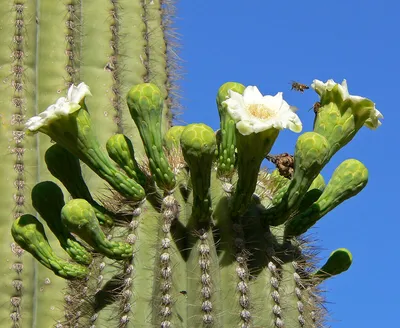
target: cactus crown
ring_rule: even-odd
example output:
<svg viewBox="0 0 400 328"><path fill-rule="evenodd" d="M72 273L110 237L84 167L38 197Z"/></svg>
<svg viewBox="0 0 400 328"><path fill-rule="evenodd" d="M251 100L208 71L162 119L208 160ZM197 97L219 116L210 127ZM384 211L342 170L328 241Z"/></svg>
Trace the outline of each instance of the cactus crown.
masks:
<svg viewBox="0 0 400 328"><path fill-rule="evenodd" d="M344 93L337 85L315 81L314 85L322 100L313 131L299 135L291 162L292 174L285 178L276 171L269 173L260 170L262 160L267 156L281 129L286 127L296 132L301 131L301 123L294 111L283 99L281 92L274 96L262 96L256 87L245 87L231 82L222 86L216 96L221 122L220 135L204 124L190 124L184 127L175 126L166 133L162 133L164 100L158 87L151 83L135 85L127 94L127 104L140 134L148 162L138 162L130 138L121 134L112 135L106 143L107 154L103 152L94 132L90 112L84 101L85 94L63 107L62 115L54 115L53 105L45 112L27 121L26 128L48 134L56 143L46 152L46 162L51 173L62 182L73 198L65 204L61 189L52 182L40 182L32 192L33 204L70 257L68 262L54 252L47 240L42 224L32 215L27 214L14 221L12 234L16 242L57 275L88 290L80 307L80 322L87 321L116 306L122 309L119 326L143 322L148 326L241 327L312 327L320 325L322 320L318 286L323 280L347 270L352 262L351 252L342 248L333 252L324 266L318 269L313 267L301 236L329 211L364 188L368 179L368 172L362 163L354 159L349 159L340 164L326 186L320 172L336 151L350 141L362 125L370 126L379 113L369 100ZM81 174L79 160L86 164L114 189L113 206L101 205L94 200ZM100 274L109 278L102 288L92 289L94 273L104 263L118 269L116 275L113 270ZM274 191L270 197L262 197L262 188ZM122 232L121 236L107 237L109 230ZM41 117L52 118L37 124Z"/></svg>

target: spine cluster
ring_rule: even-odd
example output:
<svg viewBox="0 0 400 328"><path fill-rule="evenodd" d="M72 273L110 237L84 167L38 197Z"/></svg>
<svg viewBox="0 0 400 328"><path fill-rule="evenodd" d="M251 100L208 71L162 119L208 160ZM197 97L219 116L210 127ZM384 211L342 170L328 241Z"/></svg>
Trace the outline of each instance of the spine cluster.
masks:
<svg viewBox="0 0 400 328"><path fill-rule="evenodd" d="M131 312L132 286L135 272L133 263L134 259L134 254L132 254L132 258L124 263L124 268L122 284L122 288L119 306L120 316L118 328L126 328L130 320L129 316ZM128 235L126 241L128 244L133 245L136 243L137 237L135 232L138 227L139 223L138 219L142 212L142 207L136 207L132 213L132 219L128 227Z"/></svg>
<svg viewBox="0 0 400 328"><path fill-rule="evenodd" d="M65 23L66 27L66 33L65 37L66 43L66 49L65 53L67 58L67 64L65 67L68 77L67 76L66 86L68 87L72 84L76 84L79 80L79 76L80 68L79 61L80 55L79 51L80 47L80 43L81 13L81 0L73 0L66 4L67 14Z"/></svg>
<svg viewBox="0 0 400 328"><path fill-rule="evenodd" d="M170 248L171 241L170 236L172 222L178 217L178 205L173 195L167 195L162 202L162 235L161 244L160 267L160 282L161 300L160 304L161 328L167 328L172 327L170 320L170 317L172 313L172 309L173 299L171 294L172 282L172 270Z"/></svg>
<svg viewBox="0 0 400 328"><path fill-rule="evenodd" d="M207 326L213 325L214 319L212 314L213 306L211 298L213 293L212 286L212 281L210 269L211 264L210 257L210 246L208 243L208 232L202 230L200 233L199 258L199 265L201 272L201 293L202 301L201 308L203 315L203 323Z"/></svg>
<svg viewBox="0 0 400 328"><path fill-rule="evenodd" d="M271 275L270 282L271 285L273 289L271 295L274 304L272 308L272 311L275 317L275 326L278 328L283 328L284 326L284 322L282 318L282 311L280 302L279 283L279 277L280 279L279 271L276 265L271 261L269 262L268 263L268 271L269 269Z"/></svg>
<svg viewBox="0 0 400 328"><path fill-rule="evenodd" d="M15 156L14 168L16 175L14 182L15 191L13 195L14 204L13 217L15 219L22 215L25 202L25 178L24 155L25 150L23 143L25 136L23 129L24 119L24 113L26 105L24 85L25 59L25 40L26 34L24 9L25 11L25 2L19 1L14 4L14 12L15 16L14 23L15 28L13 36L12 45L11 86L13 90L11 123L12 129L12 140L11 151ZM21 319L21 303L22 299L23 283L21 275L23 268L23 264L21 258L23 251L17 244L11 243L11 251L16 257L12 266L17 276L12 282L14 293L10 300L11 306L10 318L12 322L12 327L19 327Z"/></svg>
<svg viewBox="0 0 400 328"><path fill-rule="evenodd" d="M236 273L238 280L237 289L240 294L239 297L239 304L241 308L240 316L241 322L242 320L241 328L249 328L251 321L252 317L250 311L249 287L248 285L249 273L247 265L248 257L245 246L245 242L243 228L240 223L235 223L233 227L235 234L236 232L235 245L237 250L236 259L237 266L236 267Z"/></svg>
<svg viewBox="0 0 400 328"><path fill-rule="evenodd" d="M122 133L123 129L122 124L122 107L123 101L121 91L121 79L120 54L120 16L118 0L110 0L112 4L112 8L110 11L111 20L112 22L110 26L111 36L110 45L112 52L109 58L109 62L105 65L105 70L111 72L113 80L113 83L111 88L113 95L112 101L112 105L115 111L114 116L114 121L117 127L117 133Z"/></svg>

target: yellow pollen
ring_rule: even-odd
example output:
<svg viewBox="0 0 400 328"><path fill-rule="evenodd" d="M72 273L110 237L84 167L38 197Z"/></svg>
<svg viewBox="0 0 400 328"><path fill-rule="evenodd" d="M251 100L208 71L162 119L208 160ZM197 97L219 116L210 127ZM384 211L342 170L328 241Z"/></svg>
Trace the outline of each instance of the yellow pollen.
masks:
<svg viewBox="0 0 400 328"><path fill-rule="evenodd" d="M273 112L267 107L261 104L250 104L247 109L248 111L251 115L260 119L267 119L273 116Z"/></svg>

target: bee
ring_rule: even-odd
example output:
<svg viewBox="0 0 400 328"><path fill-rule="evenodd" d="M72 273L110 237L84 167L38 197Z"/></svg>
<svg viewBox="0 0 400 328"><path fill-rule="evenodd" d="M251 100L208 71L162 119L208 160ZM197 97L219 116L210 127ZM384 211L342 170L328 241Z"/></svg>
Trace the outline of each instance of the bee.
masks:
<svg viewBox="0 0 400 328"><path fill-rule="evenodd" d="M321 103L317 101L318 102L315 102L312 108L315 114L318 114L318 112L321 106Z"/></svg>
<svg viewBox="0 0 400 328"><path fill-rule="evenodd" d="M317 103L316 101L311 109L310 107L310 111L312 108L315 114L313 125L314 128L315 126L315 125L318 113L321 107L321 103L317 101Z"/></svg>
<svg viewBox="0 0 400 328"><path fill-rule="evenodd" d="M293 90L298 91L302 93L306 90L309 89L309 86L300 83L295 81L292 81L291 86L291 90Z"/></svg>

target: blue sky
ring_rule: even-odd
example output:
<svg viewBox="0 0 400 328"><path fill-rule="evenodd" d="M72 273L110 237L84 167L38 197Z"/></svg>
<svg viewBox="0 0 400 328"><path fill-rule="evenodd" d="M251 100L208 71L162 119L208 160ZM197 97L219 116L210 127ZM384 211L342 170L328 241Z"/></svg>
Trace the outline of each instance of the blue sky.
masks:
<svg viewBox="0 0 400 328"><path fill-rule="evenodd" d="M400 108L395 97L400 91L400 2L392 0L380 1L365 0L305 1L228 0L208 1L192 0L178 2L177 23L181 37L184 80L180 83L185 111L181 118L188 123L203 122L216 129L220 126L214 97L220 85L228 81L236 81L248 85L257 85L263 94L273 94L283 90L286 102L299 108L298 114L303 122L304 131L312 130L313 112L308 110L318 98L315 92L309 90L303 94L290 91L290 80L296 80L309 85L314 78L325 80L332 78L337 81L347 78L350 93L371 98L385 117L381 127L374 131L363 128L349 145L337 153L323 172L326 182L339 162L349 158L355 158L362 161L368 168L370 176L368 185L359 195L347 201L323 218L312 232L322 249L321 257L326 258L333 249L347 247L353 254L353 264L349 271L326 282L328 305L331 315L330 326L334 328L375 327L395 327L400 306L400 290L397 273L400 268L399 253L396 249L399 232L399 214L394 204L400 201L398 164L400 143L398 123L400 119ZM281 133L271 153L292 152L298 135L289 131Z"/></svg>

